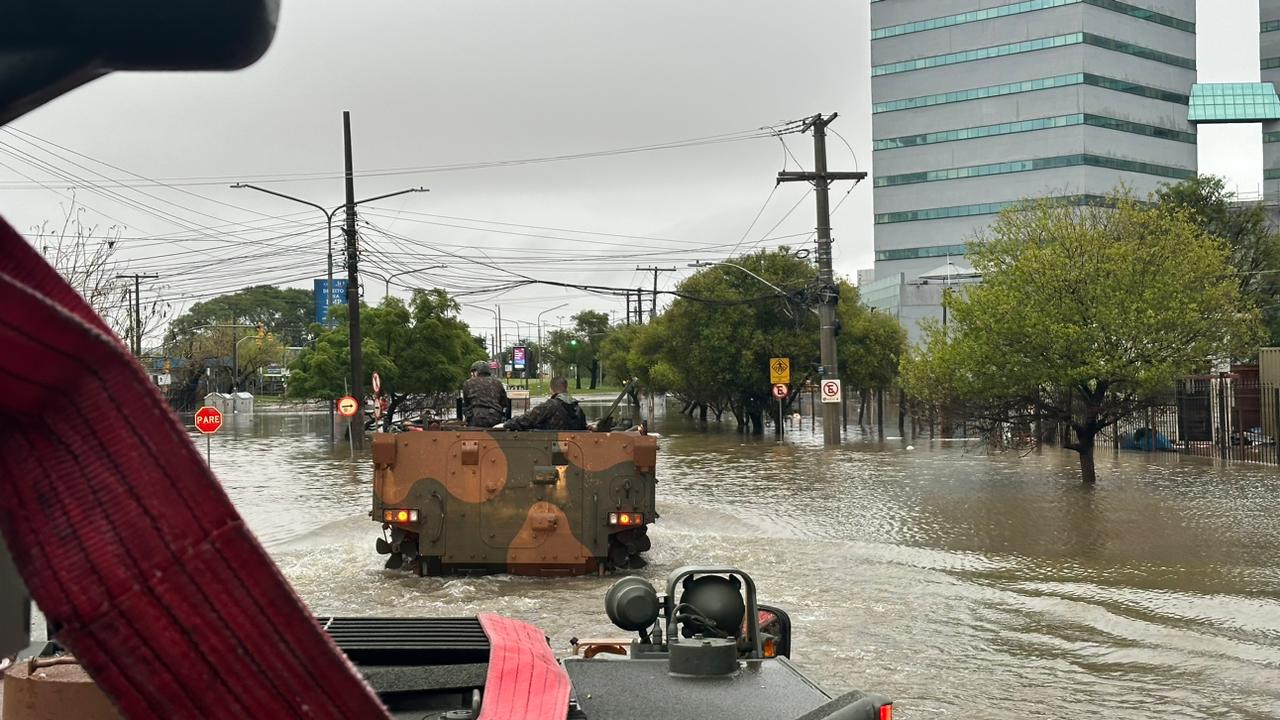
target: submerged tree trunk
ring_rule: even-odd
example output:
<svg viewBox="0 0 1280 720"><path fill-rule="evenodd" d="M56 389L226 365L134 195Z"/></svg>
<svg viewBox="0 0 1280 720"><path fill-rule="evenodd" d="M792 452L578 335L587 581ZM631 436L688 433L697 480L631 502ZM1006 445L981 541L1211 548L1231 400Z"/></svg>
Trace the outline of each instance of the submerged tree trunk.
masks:
<svg viewBox="0 0 1280 720"><path fill-rule="evenodd" d="M1087 485L1092 485L1096 483L1096 472L1094 452L1095 446L1095 437L1091 435L1086 438L1079 438L1079 444L1077 449L1080 455L1080 463L1083 483Z"/></svg>
<svg viewBox="0 0 1280 720"><path fill-rule="evenodd" d="M1083 484L1092 485L1096 483L1095 451L1095 440L1100 429L1096 413L1089 412L1083 423L1072 423L1071 428L1075 433L1077 441L1066 448L1079 452L1080 462Z"/></svg>
<svg viewBox="0 0 1280 720"><path fill-rule="evenodd" d="M752 409L748 414L751 426L751 434L756 435L764 435L764 429L763 411L759 409Z"/></svg>

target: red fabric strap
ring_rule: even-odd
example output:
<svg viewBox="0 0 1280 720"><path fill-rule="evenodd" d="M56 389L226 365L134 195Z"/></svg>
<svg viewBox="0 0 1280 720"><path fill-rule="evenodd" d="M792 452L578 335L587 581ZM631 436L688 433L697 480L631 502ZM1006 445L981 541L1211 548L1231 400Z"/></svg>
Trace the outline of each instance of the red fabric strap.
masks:
<svg viewBox="0 0 1280 720"><path fill-rule="evenodd" d="M58 639L71 649L127 718L386 718L382 705L314 619L252 535L153 384L108 328L42 258L9 227L0 221L0 530L36 602L49 618L63 626Z"/></svg>
<svg viewBox="0 0 1280 720"><path fill-rule="evenodd" d="M532 625L489 613L482 613L478 617L491 645L489 664L479 720L563 720L567 716L571 685L567 673L556 660L541 630Z"/></svg>

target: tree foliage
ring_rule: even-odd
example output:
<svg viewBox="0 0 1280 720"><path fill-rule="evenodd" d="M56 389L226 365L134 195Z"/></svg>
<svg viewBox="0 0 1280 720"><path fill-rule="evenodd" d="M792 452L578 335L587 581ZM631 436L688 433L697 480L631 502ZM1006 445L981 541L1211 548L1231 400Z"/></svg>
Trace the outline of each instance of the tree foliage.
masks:
<svg viewBox="0 0 1280 720"><path fill-rule="evenodd" d="M1280 344L1280 235L1270 225L1265 208L1261 202L1239 202L1234 193L1227 190L1223 179L1215 176L1200 176L1162 187L1156 194L1156 200L1164 206L1185 210L1189 218L1207 233L1223 240L1229 249L1229 262L1236 272L1236 279L1242 295L1260 309L1266 326L1270 346Z"/></svg>
<svg viewBox="0 0 1280 720"><path fill-rule="evenodd" d="M361 308L363 365L366 372L379 372L384 394L391 396L393 404L410 395L425 395L456 390L460 387L472 362L485 358L486 354L466 324L456 317L457 305L443 290L415 290L408 305L395 296L384 298L379 306ZM320 334L313 347L303 350L291 365L289 396L301 398L332 398L341 395L348 387L350 362L348 325L345 306L334 306L335 327Z"/></svg>
<svg viewBox="0 0 1280 720"><path fill-rule="evenodd" d="M73 201L60 223L44 223L32 228L35 245L45 258L109 326L116 335L126 338L133 330L134 318L133 281L119 276L128 271L127 264L117 259L118 243L124 227L119 225L102 227L85 219L87 210ZM139 303L142 338L163 324L171 311L171 305L154 292L151 298Z"/></svg>
<svg viewBox="0 0 1280 720"><path fill-rule="evenodd" d="M311 326L314 316L313 291L260 284L194 304L187 312L173 320L166 334L166 344L180 347L204 326L215 325L243 324L254 326L261 324L288 346L302 346L312 339Z"/></svg>
<svg viewBox="0 0 1280 720"><path fill-rule="evenodd" d="M912 394L948 412L978 419L1059 422L1073 429L1084 481L1094 481L1093 446L1096 433L1146 408L1179 377L1208 370L1213 362L1243 353L1258 339L1258 313L1245 302L1233 277L1226 245L1197 226L1184 210L1140 202L1118 193L1107 207L1072 207L1045 201L1003 211L985 241L973 243L968 256L984 281L946 298L951 323L927 327L922 351L903 362L904 383Z"/></svg>
<svg viewBox="0 0 1280 720"><path fill-rule="evenodd" d="M762 433L764 413L775 411L767 365L770 357L791 357L793 385L815 375L819 360L819 327L813 308L815 271L811 264L784 248L770 252L762 251L730 261L734 264L706 268L683 281L678 289L681 294L655 321L642 328L616 331L604 345L607 366L641 378L646 388L676 393L690 403L732 412L741 426ZM890 316L875 316L858 302L857 290L843 281L837 313L841 331L837 339L841 376L855 388L885 387L892 382L906 336Z"/></svg>
<svg viewBox="0 0 1280 720"><path fill-rule="evenodd" d="M577 386L581 387L581 377L584 370L589 374L590 388L594 389L600 380L600 347L611 332L609 317L606 313L592 310L583 310L572 316L573 328L560 328L550 332L545 343L546 360L550 363L554 373L568 376L571 370L578 381Z"/></svg>

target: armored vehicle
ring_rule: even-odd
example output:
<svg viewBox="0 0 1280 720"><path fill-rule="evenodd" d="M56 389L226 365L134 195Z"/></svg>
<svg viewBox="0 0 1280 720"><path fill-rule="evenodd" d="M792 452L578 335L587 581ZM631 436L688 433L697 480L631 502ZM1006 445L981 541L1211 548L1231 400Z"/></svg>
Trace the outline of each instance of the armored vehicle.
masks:
<svg viewBox="0 0 1280 720"><path fill-rule="evenodd" d="M377 552L389 556L385 566L431 575L473 572L504 572L529 575L573 575L644 566L642 554L651 547L646 527L658 517L655 508L656 437L640 432L542 431L510 432L444 428L418 432L381 433L373 435L373 504L371 519L382 524L384 535L376 541Z"/></svg>

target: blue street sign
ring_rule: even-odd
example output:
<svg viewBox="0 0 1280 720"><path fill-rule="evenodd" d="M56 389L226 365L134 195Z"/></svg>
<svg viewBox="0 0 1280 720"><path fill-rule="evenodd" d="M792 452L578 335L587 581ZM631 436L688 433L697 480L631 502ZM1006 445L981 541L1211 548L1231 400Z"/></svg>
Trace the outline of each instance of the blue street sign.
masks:
<svg viewBox="0 0 1280 720"><path fill-rule="evenodd" d="M313 283L315 304L315 322L327 325L329 305L347 304L347 296L348 280L344 278L333 279L331 291L328 287L329 283L328 279L315 279ZM326 290L328 290L329 302L326 303Z"/></svg>

